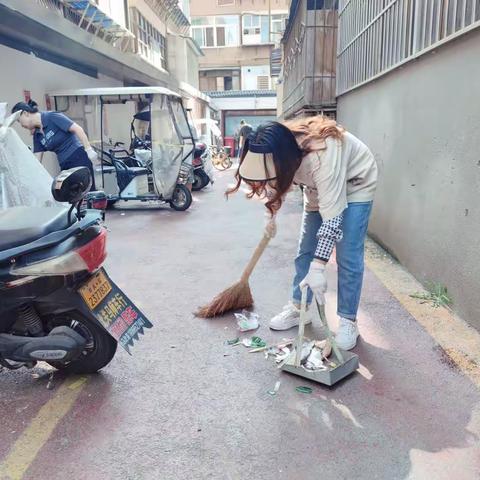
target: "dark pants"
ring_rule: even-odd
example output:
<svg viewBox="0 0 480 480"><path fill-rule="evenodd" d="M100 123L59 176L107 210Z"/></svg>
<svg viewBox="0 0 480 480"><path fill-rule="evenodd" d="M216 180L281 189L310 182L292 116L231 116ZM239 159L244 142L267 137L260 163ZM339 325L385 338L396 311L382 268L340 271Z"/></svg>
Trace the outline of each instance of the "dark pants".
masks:
<svg viewBox="0 0 480 480"><path fill-rule="evenodd" d="M91 191L96 190L95 181L95 177L94 172L93 165L86 152L83 147L78 149L60 165L61 170L67 170L71 168L80 167L85 167L89 168L92 179L92 184Z"/></svg>

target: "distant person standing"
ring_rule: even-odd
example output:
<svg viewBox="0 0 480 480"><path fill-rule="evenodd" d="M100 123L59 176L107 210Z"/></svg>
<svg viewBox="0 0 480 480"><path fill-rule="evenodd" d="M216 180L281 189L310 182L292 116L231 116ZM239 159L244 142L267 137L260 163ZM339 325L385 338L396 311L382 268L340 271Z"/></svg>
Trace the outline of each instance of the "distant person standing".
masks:
<svg viewBox="0 0 480 480"><path fill-rule="evenodd" d="M238 157L240 158L245 141L248 137L249 134L253 131L253 127L249 124L243 119L240 122L240 127L239 134Z"/></svg>
<svg viewBox="0 0 480 480"><path fill-rule="evenodd" d="M13 107L12 112L22 111L18 120L22 127L29 130L33 137L33 152L42 154L47 151L54 152L57 156L61 171L82 166L89 168L92 178L92 190L95 190L95 183L93 163L97 158L97 154L91 146L88 138L82 127L62 113L51 111L39 111L37 104L31 100L27 103L21 101Z"/></svg>

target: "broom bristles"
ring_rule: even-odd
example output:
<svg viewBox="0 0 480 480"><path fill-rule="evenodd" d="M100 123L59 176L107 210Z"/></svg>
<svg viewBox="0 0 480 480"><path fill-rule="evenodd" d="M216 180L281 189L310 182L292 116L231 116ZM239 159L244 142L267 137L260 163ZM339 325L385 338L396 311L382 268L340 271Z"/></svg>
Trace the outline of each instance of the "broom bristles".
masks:
<svg viewBox="0 0 480 480"><path fill-rule="evenodd" d="M206 318L211 318L222 314L232 310L247 308L251 307L254 304L253 299L248 282L240 281L218 294L209 304L199 308L195 314L197 317Z"/></svg>

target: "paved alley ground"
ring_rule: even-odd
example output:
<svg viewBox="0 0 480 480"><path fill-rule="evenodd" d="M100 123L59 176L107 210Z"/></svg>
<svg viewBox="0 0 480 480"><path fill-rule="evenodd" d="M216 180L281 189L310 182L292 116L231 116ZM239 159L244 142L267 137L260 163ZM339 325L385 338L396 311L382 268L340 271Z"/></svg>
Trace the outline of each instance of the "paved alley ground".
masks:
<svg viewBox="0 0 480 480"><path fill-rule="evenodd" d="M53 389L46 389L48 379L33 379L32 372L21 370L0 375L0 479L15 478L33 480L165 480L182 479L317 480L321 479L370 480L471 480L480 479L480 393L472 378L458 369L423 326L397 300L372 271L367 270L359 322L362 337L356 350L362 363L359 372L330 389L278 371L272 360L265 360L263 353L249 353L245 347L228 347L224 342L238 335L233 314L214 320L197 319L190 312L236 280L262 234L264 214L262 205L239 194L227 202L222 195L233 173L223 172L214 186L196 194L194 206L183 214L166 207L117 209L106 214L109 230L108 272L155 325L134 348L133 357L120 350L111 364L98 375L65 379L56 374ZM253 274L251 285L261 323L258 335L273 343L296 332L271 332L267 326L268 318L279 311L288 299L301 212L299 197L291 197L279 217L279 232ZM329 318L335 326L335 263L329 266L330 290L327 298ZM297 393L295 386L311 385L313 394ZM320 334L319 325L314 323L306 334ZM277 396L267 394L281 380Z"/></svg>

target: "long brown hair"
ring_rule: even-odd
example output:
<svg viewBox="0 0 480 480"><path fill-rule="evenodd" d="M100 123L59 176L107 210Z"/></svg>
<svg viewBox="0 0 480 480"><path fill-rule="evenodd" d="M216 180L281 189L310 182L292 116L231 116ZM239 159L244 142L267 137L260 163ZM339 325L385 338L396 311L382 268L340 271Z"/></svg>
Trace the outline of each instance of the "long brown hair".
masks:
<svg viewBox="0 0 480 480"><path fill-rule="evenodd" d="M294 134L299 146L305 154L315 151L322 150L326 148L325 140L330 137L341 140L343 136L344 130L335 120L321 115L299 118L283 122L290 130Z"/></svg>
<svg viewBox="0 0 480 480"><path fill-rule="evenodd" d="M226 192L227 197L232 194L238 191L243 180L250 188L246 198L250 198L257 196L262 199L267 199L265 205L272 215L281 207L284 196L292 184L295 173L301 163L303 152L299 147L292 132L285 126L278 122L269 122L261 125L246 139L240 160L240 165L243 163L245 157L248 152L250 143L254 144L267 146L272 155L276 174L276 178L272 181L253 181L243 179L240 175L240 166L235 175L236 185Z"/></svg>
<svg viewBox="0 0 480 480"><path fill-rule="evenodd" d="M243 179L239 173L240 165L235 175L236 185L226 192L227 197L239 190L243 180L251 189L247 194L247 199L256 196L262 199L267 199L265 206L273 216L280 209L284 197L292 185L295 174L299 167L304 156L313 151L326 149L325 139L329 137L341 139L344 131L335 121L322 116L316 116L287 121L283 123L275 122L269 122L260 126L246 139L240 160L241 165L248 151L249 142L269 145L273 158L276 174L275 181L252 181Z"/></svg>

